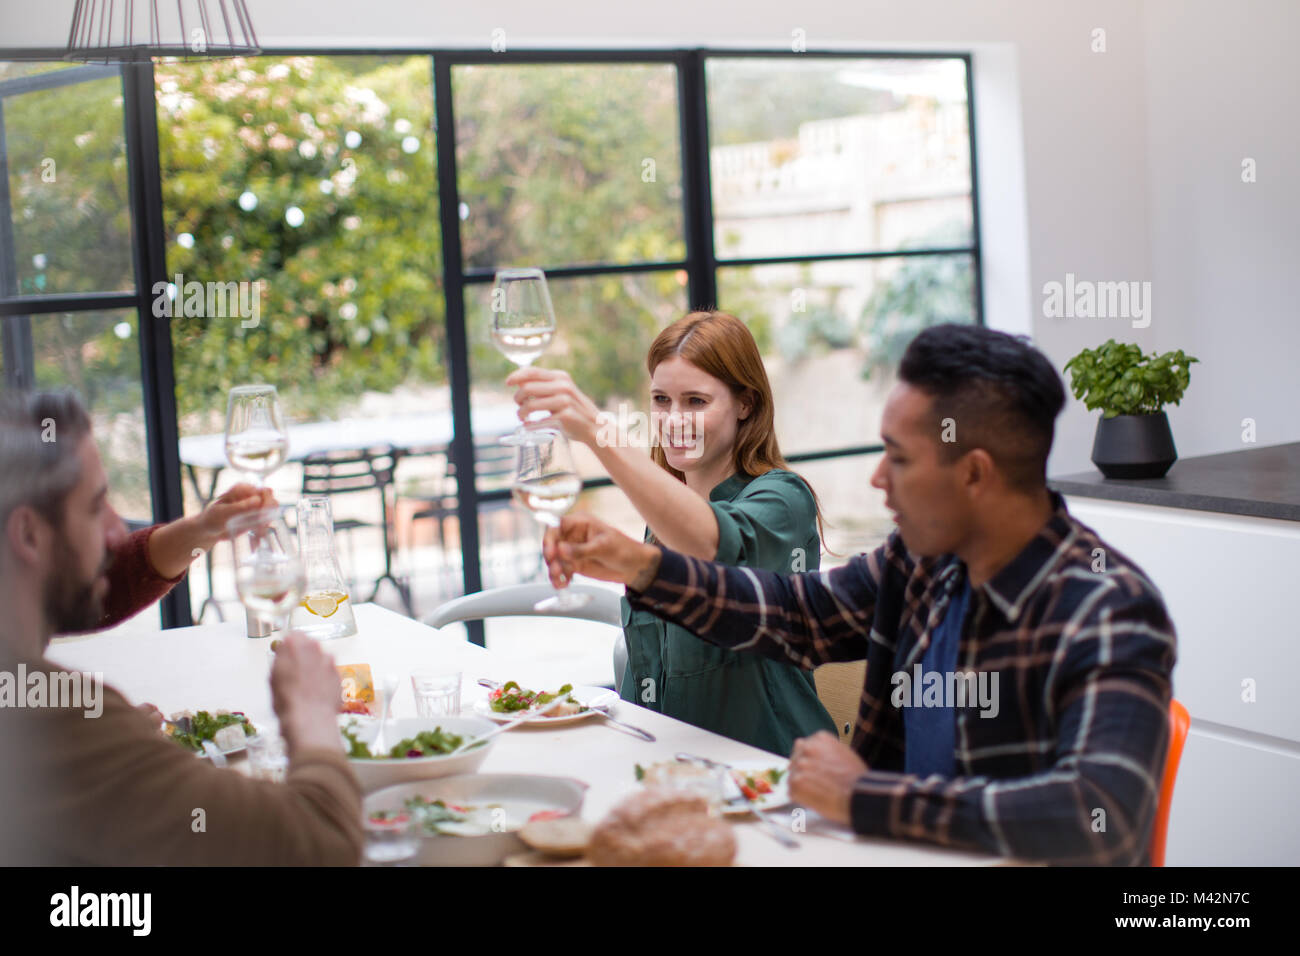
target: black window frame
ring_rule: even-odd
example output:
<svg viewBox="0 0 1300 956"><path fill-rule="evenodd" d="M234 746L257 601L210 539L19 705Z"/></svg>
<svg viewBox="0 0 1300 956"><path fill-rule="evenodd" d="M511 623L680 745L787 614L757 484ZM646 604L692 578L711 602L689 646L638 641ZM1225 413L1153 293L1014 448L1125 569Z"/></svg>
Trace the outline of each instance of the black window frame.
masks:
<svg viewBox="0 0 1300 956"><path fill-rule="evenodd" d="M469 342L464 296L465 286L492 281L492 269L464 267L460 228L452 70L465 65L669 64L676 67L685 257L680 260L574 266L538 264L556 279L685 269L690 308L717 305L717 269L774 264L926 257L957 254L970 256L973 274L973 311L976 324L985 324L972 53L965 51L812 51L796 53L781 49L724 50L707 48L514 50L499 52L454 48L265 47L261 56L429 56L432 78L448 370L453 422L452 454L462 461L472 460L474 444L471 422ZM867 59L956 59L965 65L972 218L972 239L967 245L778 256L719 258L715 250L706 79L707 60L740 58ZM44 312L135 307L139 316L142 379L155 521L168 521L183 515L173 359L169 319L152 317L148 290L166 279L165 238L153 63L122 65L136 283L134 293L12 297L0 283L0 319L4 320L5 354L9 356L11 334L17 355L31 361L29 326L24 348L21 323L9 319ZM508 491L480 491L470 479L457 488L465 594L482 589L482 575L477 516L480 503L508 497ZM788 455L790 463L879 454L884 445L870 442ZM192 624L188 590L184 581L163 602L162 623L167 628ZM9 228L8 182L0 114L0 228ZM0 60L60 60L63 51L0 50ZM0 90L45 76L100 70L109 76L120 67L85 67L0 82ZM470 641L485 644L483 621L468 622ZM610 486L608 477L586 480L584 488Z"/></svg>

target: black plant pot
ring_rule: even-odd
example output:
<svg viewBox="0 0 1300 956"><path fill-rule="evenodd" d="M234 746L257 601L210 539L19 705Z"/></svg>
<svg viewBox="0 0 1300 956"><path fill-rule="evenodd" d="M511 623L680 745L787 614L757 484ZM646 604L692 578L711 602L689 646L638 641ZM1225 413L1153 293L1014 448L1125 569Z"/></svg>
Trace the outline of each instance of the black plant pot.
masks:
<svg viewBox="0 0 1300 956"><path fill-rule="evenodd" d="M1091 459L1105 477L1120 479L1149 479L1163 477L1177 459L1177 455L1166 412L1143 415L1121 415L1109 418L1103 417L1098 422Z"/></svg>

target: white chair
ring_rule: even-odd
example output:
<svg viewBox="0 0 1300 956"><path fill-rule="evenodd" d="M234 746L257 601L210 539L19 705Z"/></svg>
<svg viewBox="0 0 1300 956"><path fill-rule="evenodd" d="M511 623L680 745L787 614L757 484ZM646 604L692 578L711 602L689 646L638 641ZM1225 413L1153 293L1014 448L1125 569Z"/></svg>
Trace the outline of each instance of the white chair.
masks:
<svg viewBox="0 0 1300 956"><path fill-rule="evenodd" d="M450 623L494 617L517 616L542 616L589 620L622 628L620 593L611 589L578 584L571 585L566 589L572 593L590 595L591 600L582 607L570 610L538 611L533 608L535 603L555 593L550 584L529 583L484 590L457 598L440 605L423 623L438 629ZM615 641L613 656L615 690L620 686L627 661L626 642L621 639Z"/></svg>

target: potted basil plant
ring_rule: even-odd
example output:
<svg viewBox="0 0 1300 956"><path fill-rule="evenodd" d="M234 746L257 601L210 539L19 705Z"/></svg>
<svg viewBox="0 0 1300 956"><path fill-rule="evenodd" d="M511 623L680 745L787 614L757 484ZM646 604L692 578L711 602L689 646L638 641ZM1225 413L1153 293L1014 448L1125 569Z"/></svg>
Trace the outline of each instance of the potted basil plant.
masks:
<svg viewBox="0 0 1300 956"><path fill-rule="evenodd" d="M1190 379L1190 364L1199 361L1180 350L1145 356L1137 344L1121 344L1112 339L1095 349L1085 349L1063 366L1071 375L1073 394L1091 410L1101 409L1091 459L1106 478L1147 479L1163 477L1178 457L1164 407L1179 404Z"/></svg>

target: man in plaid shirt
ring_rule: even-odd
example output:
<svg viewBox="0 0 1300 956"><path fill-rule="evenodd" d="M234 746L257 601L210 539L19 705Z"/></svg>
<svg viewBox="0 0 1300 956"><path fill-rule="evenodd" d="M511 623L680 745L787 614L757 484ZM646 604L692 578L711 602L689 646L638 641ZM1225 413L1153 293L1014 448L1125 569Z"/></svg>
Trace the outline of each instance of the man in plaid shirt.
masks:
<svg viewBox="0 0 1300 956"><path fill-rule="evenodd" d="M828 662L867 659L866 680L850 748L825 731L796 743L789 771L793 799L862 834L916 839L1019 858L1070 864L1145 864L1166 754L1175 635L1159 593L1138 567L1069 515L1062 498L1045 486L1045 467L1065 391L1044 355L1017 338L980 327L947 325L924 330L908 347L882 417L883 457L873 477L898 525L882 546L830 571L787 576L706 562L628 538L588 515L569 516L544 545L553 584L562 587L575 572L627 584L630 600L720 646L747 649L809 668Z"/></svg>

